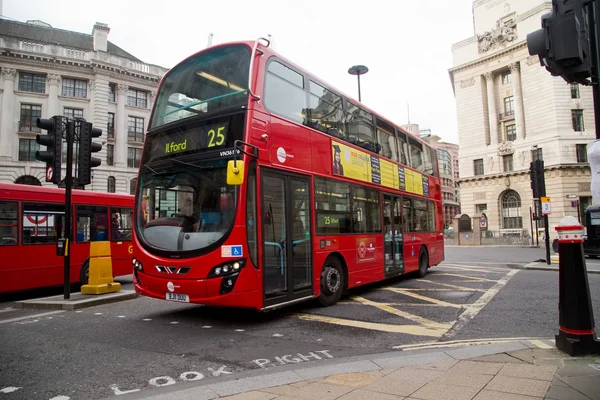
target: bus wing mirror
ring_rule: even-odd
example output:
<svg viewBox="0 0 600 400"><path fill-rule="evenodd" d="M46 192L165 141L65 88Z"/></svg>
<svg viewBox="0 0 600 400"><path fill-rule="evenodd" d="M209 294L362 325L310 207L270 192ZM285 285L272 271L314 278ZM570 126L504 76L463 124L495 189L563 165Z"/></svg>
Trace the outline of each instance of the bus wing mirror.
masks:
<svg viewBox="0 0 600 400"><path fill-rule="evenodd" d="M234 161L236 160L229 160L227 167L227 185L241 185L244 180L244 164L241 160Z"/></svg>

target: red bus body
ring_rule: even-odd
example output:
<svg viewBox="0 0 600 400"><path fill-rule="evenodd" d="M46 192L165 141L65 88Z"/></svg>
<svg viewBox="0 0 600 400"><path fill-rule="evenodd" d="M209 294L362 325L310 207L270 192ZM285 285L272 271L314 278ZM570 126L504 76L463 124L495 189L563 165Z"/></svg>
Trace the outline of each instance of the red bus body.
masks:
<svg viewBox="0 0 600 400"><path fill-rule="evenodd" d="M168 174L169 168L177 168L176 164L146 163L161 145L160 154L166 160L174 149L190 146L190 136L180 136L172 143L149 144L152 135L161 130L151 127L147 136L137 187L133 246L135 287L138 294L158 299L266 310L314 298L323 298L322 291L334 293L338 281L344 290L419 270L421 261L429 268L444 260L442 196L436 158L430 175L386 158L368 148L296 122L272 112L265 88L270 62L277 61L303 77L305 81L317 82L344 99L344 110L349 110L348 100L373 116L374 125L391 126L393 138L409 135L404 139L434 154L435 150L339 91L332 88L276 53L269 47L258 45L258 51L251 61L251 92L244 110L243 142L257 148L257 157L241 153L238 158L244 165L244 182L236 189L233 221L221 238L215 237L215 244L195 253L183 251L186 241L193 241L197 227L186 232L184 219L179 225L164 215L154 215L159 194L163 186L157 186L149 192L143 182ZM145 232L151 229L180 230L178 250L167 251L156 235L145 241ZM340 176L340 170L334 171L332 148L343 147L348 177ZM421 216L430 226L411 233L406 221L406 215ZM207 149L220 132L219 124L213 125L211 130L198 130L198 135L207 135ZM229 208L222 203L233 200L222 187L220 204L209 210L221 210L221 221ZM249 52L256 45L254 41L212 47L187 59L192 60L208 51L229 46L247 46ZM175 132L182 132L187 118L165 124ZM161 82L152 118L157 118L157 106L169 72ZM397 260L403 264L400 268L387 270ZM346 195L335 192L340 188L350 187ZM369 171L367 178L356 177L364 171ZM323 304L328 305L338 301L325 299ZM252 153L252 147L244 146L245 152ZM425 211L416 207L426 203ZM335 271L342 271L341 281ZM348 205L354 208L351 217ZM340 197L345 203L337 204Z"/></svg>
<svg viewBox="0 0 600 400"><path fill-rule="evenodd" d="M55 286L64 285L64 258L57 255L56 239L64 238L64 207L65 193L64 189L12 184L0 184L0 293ZM72 190L72 230L74 239L70 247L70 271L71 283L80 282L83 275L87 280L86 269L90 251L90 240L111 240L112 270L114 276L132 274L131 216L134 200L132 195L113 194L76 190Z"/></svg>

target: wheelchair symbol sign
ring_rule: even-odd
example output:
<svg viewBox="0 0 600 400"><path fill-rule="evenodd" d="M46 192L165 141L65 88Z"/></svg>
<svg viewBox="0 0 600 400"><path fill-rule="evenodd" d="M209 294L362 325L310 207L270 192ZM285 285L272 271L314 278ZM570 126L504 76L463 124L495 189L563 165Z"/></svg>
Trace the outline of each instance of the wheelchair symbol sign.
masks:
<svg viewBox="0 0 600 400"><path fill-rule="evenodd" d="M243 250L242 245L230 245L228 246L222 246L221 249L221 256L224 257L242 257L243 255Z"/></svg>

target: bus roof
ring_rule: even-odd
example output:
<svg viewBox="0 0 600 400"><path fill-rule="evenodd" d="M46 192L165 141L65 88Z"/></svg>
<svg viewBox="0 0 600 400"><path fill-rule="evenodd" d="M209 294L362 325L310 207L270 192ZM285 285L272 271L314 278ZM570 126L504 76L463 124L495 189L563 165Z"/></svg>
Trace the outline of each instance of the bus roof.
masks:
<svg viewBox="0 0 600 400"><path fill-rule="evenodd" d="M261 46L261 50L263 50L267 59L271 56L274 56L294 67L298 71L308 75L320 84L326 87L337 94L348 99L350 101L392 126L430 148L436 148L419 137L402 128L396 123L391 122L391 120L374 111L356 99L323 80L316 75L299 66L299 65L278 53L270 47ZM216 48L237 45L245 45L251 48L253 48L255 41L235 41L233 42L227 42L215 45L199 51L191 55L180 62L171 69L173 69L184 63L188 60L206 51ZM168 75L169 71L162 78L160 84L162 84L162 80Z"/></svg>
<svg viewBox="0 0 600 400"><path fill-rule="evenodd" d="M64 195L65 189L59 188L40 186L26 185L10 183L0 183L0 198L6 197L6 194L10 194L14 197L19 198L30 198L33 196L49 196ZM81 200L86 199L90 199L91 204L93 199L97 201L99 200L103 203L117 200L124 201L133 201L133 196L132 195L78 190L73 189L72 193L73 197L77 197ZM42 198L39 200L46 200Z"/></svg>

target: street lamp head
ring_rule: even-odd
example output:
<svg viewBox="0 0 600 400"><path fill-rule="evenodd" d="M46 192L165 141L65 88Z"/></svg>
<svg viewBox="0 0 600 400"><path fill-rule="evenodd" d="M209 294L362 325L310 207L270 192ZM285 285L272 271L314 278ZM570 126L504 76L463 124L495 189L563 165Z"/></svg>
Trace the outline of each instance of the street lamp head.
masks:
<svg viewBox="0 0 600 400"><path fill-rule="evenodd" d="M348 73L352 75L361 75L366 74L369 70L366 66L362 65L356 65L349 68Z"/></svg>

